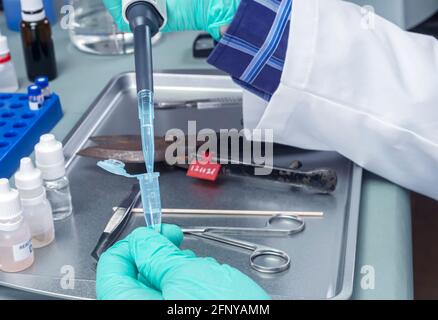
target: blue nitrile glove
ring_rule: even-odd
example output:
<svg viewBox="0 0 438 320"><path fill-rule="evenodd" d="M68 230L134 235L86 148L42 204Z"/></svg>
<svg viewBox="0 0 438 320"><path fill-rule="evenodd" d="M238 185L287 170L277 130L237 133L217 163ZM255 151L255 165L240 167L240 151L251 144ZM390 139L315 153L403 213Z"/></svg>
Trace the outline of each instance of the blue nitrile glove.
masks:
<svg viewBox="0 0 438 320"><path fill-rule="evenodd" d="M162 31L167 32L194 30L205 31L211 34L218 41L221 36L221 28L230 24L233 19L241 0L167 0L167 10L168 20L166 25ZM129 25L124 21L122 13L122 7L121 0L103 0L106 7L112 16L119 29L124 32L130 32Z"/></svg>
<svg viewBox="0 0 438 320"><path fill-rule="evenodd" d="M212 258L199 258L191 251L182 251L177 247L183 242L183 233L179 227L172 225L163 225L163 235L146 228L140 228L136 230L125 239L117 243L103 254L98 262L96 287L98 299L113 300L156 300L160 299L171 300L233 300L244 299L248 300L271 299L262 289L248 277L239 271L227 265L222 265Z"/></svg>

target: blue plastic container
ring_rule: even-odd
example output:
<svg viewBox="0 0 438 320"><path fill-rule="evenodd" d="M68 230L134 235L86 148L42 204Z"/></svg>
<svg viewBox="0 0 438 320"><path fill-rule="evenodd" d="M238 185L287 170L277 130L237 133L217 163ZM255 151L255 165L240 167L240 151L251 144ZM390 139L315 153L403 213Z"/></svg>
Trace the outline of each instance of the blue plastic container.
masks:
<svg viewBox="0 0 438 320"><path fill-rule="evenodd" d="M8 28L13 31L20 31L21 13L21 5L20 0L3 0L3 4L6 21ZM51 24L52 25L56 24L57 20L56 7L54 1L56 0L43 0L45 11L48 18Z"/></svg>
<svg viewBox="0 0 438 320"><path fill-rule="evenodd" d="M32 112L28 106L28 96L25 94L12 94L0 93L0 178L10 178L18 168L21 158L28 156L33 152L34 147L38 142L41 135L49 133L63 116L60 100L58 96L54 94L47 98L39 110Z"/></svg>

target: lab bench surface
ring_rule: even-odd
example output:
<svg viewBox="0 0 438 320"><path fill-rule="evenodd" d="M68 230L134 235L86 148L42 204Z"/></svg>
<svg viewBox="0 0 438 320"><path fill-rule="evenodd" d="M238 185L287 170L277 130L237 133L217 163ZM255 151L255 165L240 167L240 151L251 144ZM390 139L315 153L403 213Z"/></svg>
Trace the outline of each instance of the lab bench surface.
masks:
<svg viewBox="0 0 438 320"><path fill-rule="evenodd" d="M356 267L353 299L413 299L413 290L412 243L411 234L411 214L409 192L389 182L370 173L365 173L362 188ZM134 61L132 56L105 57L89 55L76 50L70 42L67 30L62 30L57 26L53 28L59 72L59 77L51 83L51 87L61 98L65 116L52 131L59 139L63 139L78 122L84 113L111 78L120 73L134 69ZM154 65L156 70L199 69L211 69L204 60L193 59L191 45L197 34L189 31L188 33L165 35L154 48ZM19 34L6 31L4 17L0 14L0 29L8 36L12 57L16 67L20 83L20 90L24 91L29 83L26 75ZM22 292L16 290L0 287L0 299L42 299L40 295Z"/></svg>

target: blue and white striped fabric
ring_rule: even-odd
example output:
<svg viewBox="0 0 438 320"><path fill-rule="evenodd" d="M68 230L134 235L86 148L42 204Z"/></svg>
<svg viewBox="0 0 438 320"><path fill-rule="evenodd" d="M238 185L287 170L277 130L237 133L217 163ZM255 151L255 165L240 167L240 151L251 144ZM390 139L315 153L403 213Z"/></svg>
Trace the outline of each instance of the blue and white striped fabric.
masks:
<svg viewBox="0 0 438 320"><path fill-rule="evenodd" d="M235 81L248 90L269 101L279 84L284 65L289 35L290 22L293 0L242 0L234 19L227 32L223 37L209 58L208 62L231 75Z"/></svg>

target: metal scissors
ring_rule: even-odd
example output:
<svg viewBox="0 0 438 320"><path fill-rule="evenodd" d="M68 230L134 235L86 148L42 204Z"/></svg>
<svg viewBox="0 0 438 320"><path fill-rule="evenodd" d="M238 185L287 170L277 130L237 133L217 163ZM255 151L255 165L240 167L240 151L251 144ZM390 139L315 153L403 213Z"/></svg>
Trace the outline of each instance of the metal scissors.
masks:
<svg viewBox="0 0 438 320"><path fill-rule="evenodd" d="M277 215L271 217L267 222L265 228L250 228L228 227L188 227L182 229L184 233L205 239L248 250L252 252L250 256L250 266L255 270L262 273L267 273L271 274L283 272L290 268L291 260L289 255L284 251L246 241L235 239L216 234L219 233L242 235L276 236L288 236L302 232L305 227L305 222L300 217L281 215ZM287 223L292 226L288 228L274 228L275 223ZM257 262L262 258L270 258L272 265L267 265Z"/></svg>

